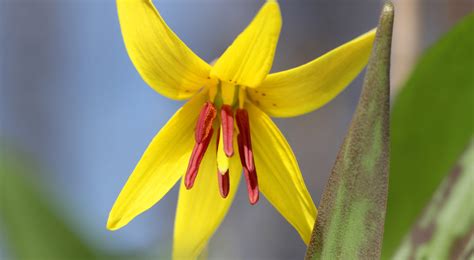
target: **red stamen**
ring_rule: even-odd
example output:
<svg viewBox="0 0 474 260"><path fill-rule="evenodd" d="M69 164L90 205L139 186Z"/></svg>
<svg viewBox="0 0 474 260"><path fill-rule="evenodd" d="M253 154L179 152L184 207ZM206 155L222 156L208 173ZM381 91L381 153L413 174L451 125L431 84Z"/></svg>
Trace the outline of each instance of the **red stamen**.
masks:
<svg viewBox="0 0 474 260"><path fill-rule="evenodd" d="M223 138L224 151L227 157L231 157L234 153L233 148L233 123L234 123L232 107L230 105L226 105L224 104L221 108L221 115Z"/></svg>
<svg viewBox="0 0 474 260"><path fill-rule="evenodd" d="M195 131L195 138L196 142L191 155L188 166L185 176L185 185L187 189L191 189L197 176L201 162L208 147L210 141L212 137L213 130L212 125L217 113L214 105L210 102L206 102L202 108L199 116Z"/></svg>
<svg viewBox="0 0 474 260"><path fill-rule="evenodd" d="M250 205L254 205L258 202L259 198L259 192L256 171L249 172L249 171L244 168L244 175L246 179L248 192L249 199Z"/></svg>
<svg viewBox="0 0 474 260"><path fill-rule="evenodd" d="M216 116L217 112L215 106L210 102L206 102L202 108L199 116L195 131L195 139L198 144L202 142L209 134L212 129L213 122Z"/></svg>
<svg viewBox="0 0 474 260"><path fill-rule="evenodd" d="M185 185L187 189L191 189L197 176L198 170L205 153L212 137L213 129L211 128L209 133L206 139L205 139L200 143L196 143L193 149L191 157L188 166L185 177Z"/></svg>
<svg viewBox="0 0 474 260"><path fill-rule="evenodd" d="M245 156L241 156L244 154L244 141L243 137L240 133L237 137L238 139L238 146L240 155L241 163L244 171L244 175L246 180L247 187L249 199L250 204L253 205L257 203L259 199L259 195L258 180L256 170L254 166L253 170L249 170L246 166L247 165Z"/></svg>
<svg viewBox="0 0 474 260"><path fill-rule="evenodd" d="M242 140L243 150L243 152L241 152L240 156L244 155L245 159L245 164L248 170L250 171L254 171L255 169L253 154L251 143L250 131L250 127L248 113L246 110L242 109L237 109L236 115L236 119L237 125L239 129Z"/></svg>
<svg viewBox="0 0 474 260"><path fill-rule="evenodd" d="M217 171L219 187L219 190L222 197L225 198L228 196L230 189L230 183L229 174L229 170L223 174L221 172Z"/></svg>

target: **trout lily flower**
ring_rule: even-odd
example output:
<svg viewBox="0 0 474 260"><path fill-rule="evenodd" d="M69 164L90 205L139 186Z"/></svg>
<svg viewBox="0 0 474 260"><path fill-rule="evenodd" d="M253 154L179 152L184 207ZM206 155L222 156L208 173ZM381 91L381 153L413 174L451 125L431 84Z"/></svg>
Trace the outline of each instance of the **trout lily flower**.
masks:
<svg viewBox="0 0 474 260"><path fill-rule="evenodd" d="M154 205L182 178L175 221L173 254L175 258L193 258L198 256L225 216L235 195L243 171L250 204L257 203L261 192L277 210L297 231L305 243L309 242L317 211L303 180L297 161L287 141L269 116L278 117L293 117L318 109L336 96L358 75L367 62L375 34L373 30L304 65L269 75L282 23L277 1L267 1L250 24L212 66L201 59L186 46L167 25L150 0L117 0L118 15L126 48L134 65L146 83L159 93L174 100L189 100L169 121L152 140L118 197L110 213L106 228L113 230L123 227L134 218Z"/></svg>

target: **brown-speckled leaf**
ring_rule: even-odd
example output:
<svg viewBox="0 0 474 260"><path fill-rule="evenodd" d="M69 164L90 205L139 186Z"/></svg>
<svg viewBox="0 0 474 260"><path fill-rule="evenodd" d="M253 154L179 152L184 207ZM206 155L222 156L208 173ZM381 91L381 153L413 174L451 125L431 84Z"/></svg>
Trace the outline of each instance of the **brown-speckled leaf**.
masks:
<svg viewBox="0 0 474 260"><path fill-rule="evenodd" d="M474 197L474 138L468 149L458 164L444 180L435 193L430 202L424 210L422 214L394 255L394 259L472 259L469 257L474 257L474 206L471 201Z"/></svg>
<svg viewBox="0 0 474 260"><path fill-rule="evenodd" d="M319 213L305 259L378 259L380 255L386 206L389 165L389 94L390 90L389 77L391 41L394 15L393 4L387 3L383 8L371 57L369 63L360 100L348 133L340 150L333 170L325 189L319 209Z"/></svg>
<svg viewBox="0 0 474 260"><path fill-rule="evenodd" d="M414 224L424 208L430 201L437 188L459 159L474 133L474 78L473 74L474 64L474 12L463 18L425 52L420 58L411 75L397 97L392 107L391 114L391 170L382 255L382 259L388 259L393 257L403 238Z"/></svg>

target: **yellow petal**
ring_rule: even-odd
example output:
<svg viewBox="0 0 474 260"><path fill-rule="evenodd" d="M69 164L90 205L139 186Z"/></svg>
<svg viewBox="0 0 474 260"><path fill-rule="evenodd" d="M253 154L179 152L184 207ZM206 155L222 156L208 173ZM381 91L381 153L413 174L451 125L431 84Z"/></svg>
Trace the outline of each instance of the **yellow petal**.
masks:
<svg viewBox="0 0 474 260"><path fill-rule="evenodd" d="M209 75L210 66L190 50L175 34L167 25L154 6L151 0L117 0L117 6L119 19L124 41L129 55L136 68L144 80L154 89L161 94L169 98L176 99L185 99L190 97L205 84Z"/></svg>
<svg viewBox="0 0 474 260"><path fill-rule="evenodd" d="M237 190L241 174L241 167L238 154L234 154L230 161L229 175L230 179L230 191L228 197L224 199L220 195L218 183L215 145L216 142L215 135L203 160L195 183L192 189L187 190L182 182L180 189L174 229L173 259L195 259L202 251L224 218L233 200L235 194Z"/></svg>
<svg viewBox="0 0 474 260"><path fill-rule="evenodd" d="M247 102L250 121L251 136L259 185L260 189L264 195L270 202L287 220L298 232L305 243L308 244L310 239L312 229L314 225L317 212L316 208L306 187L295 157L289 145L284 137L269 117L255 106Z"/></svg>
<svg viewBox="0 0 474 260"><path fill-rule="evenodd" d="M247 28L236 38L234 42L217 61L211 71L211 75L218 78L223 81L250 87L255 87L260 84L270 71L273 61L275 51L281 27L281 17L279 7L277 1L268 1L261 9L257 15Z"/></svg>
<svg viewBox="0 0 474 260"><path fill-rule="evenodd" d="M124 226L135 217L151 207L161 199L174 185L185 172L194 143L194 129L200 109L207 97L207 93L200 93L193 98L179 110L174 115L155 137L149 145L118 197L110 213L107 225L107 229L115 230Z"/></svg>
<svg viewBox="0 0 474 260"><path fill-rule="evenodd" d="M340 93L360 72L364 67L368 61L373 42L375 35L375 29L343 45L304 65L285 71L269 75L262 84L255 90L248 90L248 94L252 100L258 104L261 109L271 116L278 117L288 117L295 116L307 113L319 108L327 103Z"/></svg>

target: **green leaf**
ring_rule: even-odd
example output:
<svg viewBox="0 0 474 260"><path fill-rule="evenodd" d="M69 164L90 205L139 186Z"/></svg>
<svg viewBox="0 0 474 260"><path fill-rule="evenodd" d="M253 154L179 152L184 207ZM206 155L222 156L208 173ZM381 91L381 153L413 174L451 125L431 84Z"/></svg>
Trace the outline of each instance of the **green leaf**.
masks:
<svg viewBox="0 0 474 260"><path fill-rule="evenodd" d="M474 140L472 140L469 148L459 163L444 180L427 206L409 234L405 237L401 246L396 252L395 259L468 259L468 255L474 253L474 207L471 202L474 197Z"/></svg>
<svg viewBox="0 0 474 260"><path fill-rule="evenodd" d="M46 200L47 196L39 190L38 185L39 181L35 179L36 170L25 155L21 155L9 147L8 154L5 146L1 142L2 148L0 152L0 218L1 230L5 238L7 252L14 259L45 259L52 260L75 259L96 259L99 253L88 247L56 213Z"/></svg>
<svg viewBox="0 0 474 260"><path fill-rule="evenodd" d="M318 216L307 253L306 259L374 259L379 258L381 249L386 204L389 163L389 112L390 108L389 99L390 88L389 79L391 42L394 13L392 3L387 3L383 8L371 57L369 62L362 92L354 117L338 156L321 201Z"/></svg>
<svg viewBox="0 0 474 260"><path fill-rule="evenodd" d="M383 249L383 258L390 257L432 196L444 177L450 170L461 155L473 134L474 102L474 78L473 74L474 66L474 15L471 14L456 26L423 55L410 78L396 100L392 111L391 126L391 172Z"/></svg>

